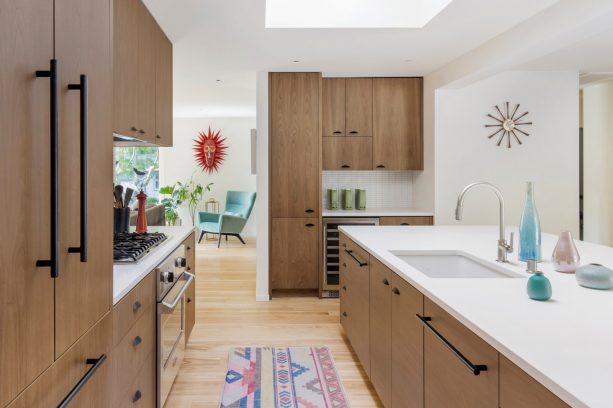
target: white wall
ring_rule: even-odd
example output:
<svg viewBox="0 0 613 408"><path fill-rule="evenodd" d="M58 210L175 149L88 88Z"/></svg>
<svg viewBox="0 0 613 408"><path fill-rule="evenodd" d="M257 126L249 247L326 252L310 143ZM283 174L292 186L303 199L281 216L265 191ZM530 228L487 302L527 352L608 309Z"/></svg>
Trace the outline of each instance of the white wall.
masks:
<svg viewBox="0 0 613 408"><path fill-rule="evenodd" d="M256 300L261 301L265 301L269 300L269 225L268 214L269 210L268 159L268 72L258 72L256 75L256 93L257 137L257 173L259 176L257 179L257 191L259 204L256 208L256 219L259 226L257 233L256 246Z"/></svg>
<svg viewBox="0 0 613 408"><path fill-rule="evenodd" d="M227 190L250 191L256 191L256 176L251 174L251 151L250 130L256 127L256 120L252 117L246 118L174 118L174 137L173 148L160 148L160 181L162 186L189 179L194 173L194 180L202 184L213 182L212 191L207 193L198 208L204 211L204 202L212 197L220 201L220 212L224 209ZM197 166L193 152L194 140L200 131L207 131L209 126L216 131L220 129L228 147L226 157L218 172L210 175ZM255 214L260 199L258 196L254 211L243 231L243 236L256 236L256 225ZM187 209L181 209L180 214L184 224L191 222Z"/></svg>
<svg viewBox="0 0 613 408"><path fill-rule="evenodd" d="M613 97L613 81L586 86L583 90L583 118L584 140L584 240L610 246L613 246L613 159Z"/></svg>
<svg viewBox="0 0 613 408"><path fill-rule="evenodd" d="M571 230L578 238L579 194L579 102L578 73L566 71L554 72L541 72L509 71L459 89L436 90L435 113L435 215L437 224L456 224L454 212L457 195L465 185L477 181L489 181L501 188L506 202L506 224L518 225L523 207L526 181L535 182L535 194L543 231L557 233L564 229ZM521 104L520 110L530 112L528 117L534 124L528 128L529 137L522 138L523 145L513 144L513 148L497 147L495 142L487 138L489 130L484 127L485 123L494 122L485 116L493 111L494 105L506 102ZM489 191L474 191L465 201L463 224L496 224L498 220L498 206L495 196Z"/></svg>

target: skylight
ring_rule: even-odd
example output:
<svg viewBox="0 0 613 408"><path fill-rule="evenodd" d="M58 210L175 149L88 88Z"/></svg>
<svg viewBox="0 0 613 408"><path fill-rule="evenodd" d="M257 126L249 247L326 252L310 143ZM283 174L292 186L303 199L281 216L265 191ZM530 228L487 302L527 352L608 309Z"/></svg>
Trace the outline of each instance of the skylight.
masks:
<svg viewBox="0 0 613 408"><path fill-rule="evenodd" d="M424 26L453 0L266 0L266 28L420 28Z"/></svg>

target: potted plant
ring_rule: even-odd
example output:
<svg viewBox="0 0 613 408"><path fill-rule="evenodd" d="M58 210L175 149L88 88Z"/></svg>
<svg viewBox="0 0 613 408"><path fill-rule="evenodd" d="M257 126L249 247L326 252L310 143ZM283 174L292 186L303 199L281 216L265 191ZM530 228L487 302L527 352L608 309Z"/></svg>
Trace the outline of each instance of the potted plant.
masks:
<svg viewBox="0 0 613 408"><path fill-rule="evenodd" d="M179 192L175 190L175 185L171 186L165 186L160 188L160 194L168 197L162 198L161 202L165 208L165 216L167 225L174 226L179 218L178 209L182 202L179 197Z"/></svg>
<svg viewBox="0 0 613 408"><path fill-rule="evenodd" d="M160 189L160 193L171 197L164 198L161 202L166 208L166 218L169 225L175 225L176 221L178 218L178 209L181 205L186 204L188 208L192 223L193 226L195 222L195 212L198 205L206 191L211 191L211 187L214 183L209 183L204 186L193 181L193 177L186 182L178 182L171 186L165 186Z"/></svg>

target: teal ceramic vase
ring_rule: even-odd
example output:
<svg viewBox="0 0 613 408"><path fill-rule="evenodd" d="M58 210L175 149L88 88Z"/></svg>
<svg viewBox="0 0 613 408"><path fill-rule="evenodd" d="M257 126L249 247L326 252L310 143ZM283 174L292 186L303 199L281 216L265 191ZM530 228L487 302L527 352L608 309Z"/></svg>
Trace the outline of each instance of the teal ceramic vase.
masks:
<svg viewBox="0 0 613 408"><path fill-rule="evenodd" d="M578 268L575 275L577 281L580 286L595 289L605 290L613 288L613 270L610 269L599 264L587 264L589 265L584 265Z"/></svg>
<svg viewBox="0 0 613 408"><path fill-rule="evenodd" d="M534 300L541 301L546 301L550 299L552 295L552 289L551 284L549 280L541 271L537 271L528 279L527 288L527 292L529 297Z"/></svg>
<svg viewBox="0 0 613 408"><path fill-rule="evenodd" d="M525 203L519 226L519 260L525 262L530 260L541 261L541 232L539 218L534 199L533 182L527 182L527 189Z"/></svg>

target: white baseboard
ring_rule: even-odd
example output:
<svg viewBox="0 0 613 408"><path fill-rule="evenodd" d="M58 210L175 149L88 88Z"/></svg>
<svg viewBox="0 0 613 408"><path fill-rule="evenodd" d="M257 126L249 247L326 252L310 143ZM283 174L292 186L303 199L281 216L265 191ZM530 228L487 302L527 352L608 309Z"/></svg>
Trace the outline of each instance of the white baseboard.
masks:
<svg viewBox="0 0 613 408"><path fill-rule="evenodd" d="M256 294L256 301L260 302L260 301L262 302L267 301L265 302L270 301L270 297L269 294Z"/></svg>

